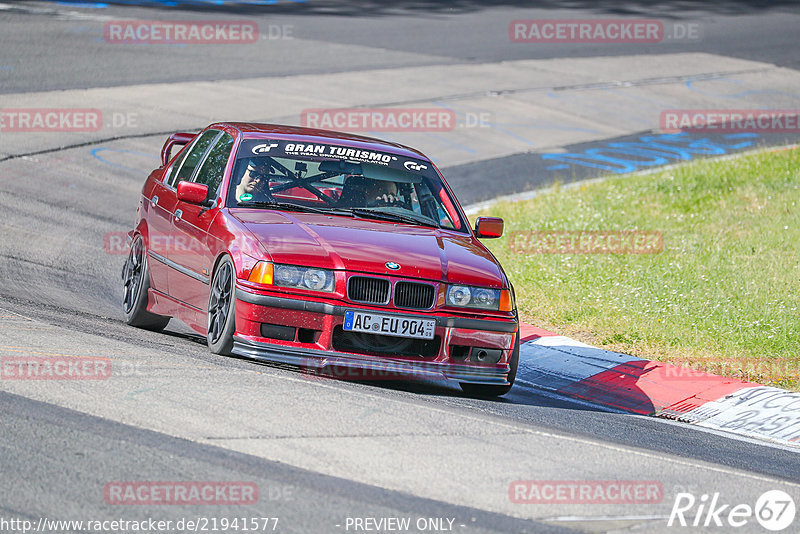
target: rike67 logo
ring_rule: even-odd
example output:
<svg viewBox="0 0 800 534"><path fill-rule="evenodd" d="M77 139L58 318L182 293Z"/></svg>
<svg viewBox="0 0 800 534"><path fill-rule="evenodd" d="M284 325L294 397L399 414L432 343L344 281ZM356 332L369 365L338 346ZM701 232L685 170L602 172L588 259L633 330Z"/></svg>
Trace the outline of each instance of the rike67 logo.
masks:
<svg viewBox="0 0 800 534"><path fill-rule="evenodd" d="M718 492L711 495L703 494L699 499L690 493L677 493L668 521L668 526L687 527L722 527L727 531L750 524L754 518L765 529L776 532L784 530L794 523L796 508L793 498L782 490L770 490L761 495L756 501L754 506L744 503L737 504L725 503Z"/></svg>

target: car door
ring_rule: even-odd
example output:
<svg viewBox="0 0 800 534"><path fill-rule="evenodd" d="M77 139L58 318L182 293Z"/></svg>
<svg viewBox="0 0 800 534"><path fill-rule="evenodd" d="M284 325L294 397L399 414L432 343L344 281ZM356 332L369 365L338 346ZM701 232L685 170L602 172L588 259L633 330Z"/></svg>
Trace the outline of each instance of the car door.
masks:
<svg viewBox="0 0 800 534"><path fill-rule="evenodd" d="M173 219L177 203L176 185L182 176L191 176L197 165L220 132L212 129L197 137L193 143L185 148L172 165L166 178L161 182L156 183L149 201L148 231L150 237L148 251L152 289L171 295L173 290L168 286L174 270L173 259L176 247L173 223Z"/></svg>
<svg viewBox="0 0 800 534"><path fill-rule="evenodd" d="M148 264L151 288L165 294L169 294L168 281L170 268L165 261L165 252L172 238L172 218L176 196L172 184L190 147L183 150L166 172L166 177L161 181L155 181L148 199L145 199L148 225Z"/></svg>
<svg viewBox="0 0 800 534"><path fill-rule="evenodd" d="M205 311L207 305L209 290L208 284L213 266L214 254L217 249L214 237L209 233L209 229L219 210L216 204L220 191L219 190L234 144L234 137L221 131L192 176L191 181L208 186L207 201L215 203L210 206L204 206L178 201L173 217L173 234L183 253L174 258L181 268L170 273L170 287L175 289L181 300L195 308Z"/></svg>

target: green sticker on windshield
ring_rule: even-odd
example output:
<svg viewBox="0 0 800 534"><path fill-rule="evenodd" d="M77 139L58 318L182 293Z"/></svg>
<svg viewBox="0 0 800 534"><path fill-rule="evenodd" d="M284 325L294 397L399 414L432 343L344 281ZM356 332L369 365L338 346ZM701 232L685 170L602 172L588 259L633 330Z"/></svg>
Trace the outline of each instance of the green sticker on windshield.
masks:
<svg viewBox="0 0 800 534"><path fill-rule="evenodd" d="M240 196L240 200L243 201L248 201L253 199L253 195L248 193L245 193Z"/></svg>

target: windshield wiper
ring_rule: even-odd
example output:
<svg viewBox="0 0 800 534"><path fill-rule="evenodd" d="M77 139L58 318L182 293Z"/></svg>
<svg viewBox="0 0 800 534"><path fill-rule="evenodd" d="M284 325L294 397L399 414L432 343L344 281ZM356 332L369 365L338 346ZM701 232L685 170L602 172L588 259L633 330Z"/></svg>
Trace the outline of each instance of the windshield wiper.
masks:
<svg viewBox="0 0 800 534"><path fill-rule="evenodd" d="M253 207L291 211L298 211L312 213L318 213L328 215L334 215L352 217L356 216L349 210L344 210L340 208L330 207L319 207L305 206L291 203L274 201L240 201L236 204L241 207Z"/></svg>
<svg viewBox="0 0 800 534"><path fill-rule="evenodd" d="M360 208L350 208L349 211L358 216L391 221L398 221L416 225L431 226L429 227L440 228L440 225L434 221L426 217L423 219L422 217L418 218L413 216L379 210Z"/></svg>
<svg viewBox="0 0 800 534"><path fill-rule="evenodd" d="M240 207L251 207L273 209L291 211L297 211L313 213L329 214L330 210L290 203L286 202L268 201L240 201L236 203Z"/></svg>
<svg viewBox="0 0 800 534"><path fill-rule="evenodd" d="M408 215L364 208L320 208L284 202L272 201L240 201L236 204L241 207L251 207L324 214L328 215L353 216L383 220L404 222L410 224L428 226L436 228L441 226L434 221L427 218L419 218Z"/></svg>

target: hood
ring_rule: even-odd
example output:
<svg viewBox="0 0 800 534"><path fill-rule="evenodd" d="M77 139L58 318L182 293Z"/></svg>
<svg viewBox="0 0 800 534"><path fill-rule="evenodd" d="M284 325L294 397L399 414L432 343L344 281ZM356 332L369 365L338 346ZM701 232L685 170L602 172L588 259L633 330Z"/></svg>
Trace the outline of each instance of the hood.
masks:
<svg viewBox="0 0 800 534"><path fill-rule="evenodd" d="M261 243L273 262L432 280L500 288L505 286L505 278L496 260L473 236L448 230L412 226L406 224L318 214L292 213L250 209L231 212ZM390 270L385 266L385 262L395 262L401 266L399 270Z"/></svg>

